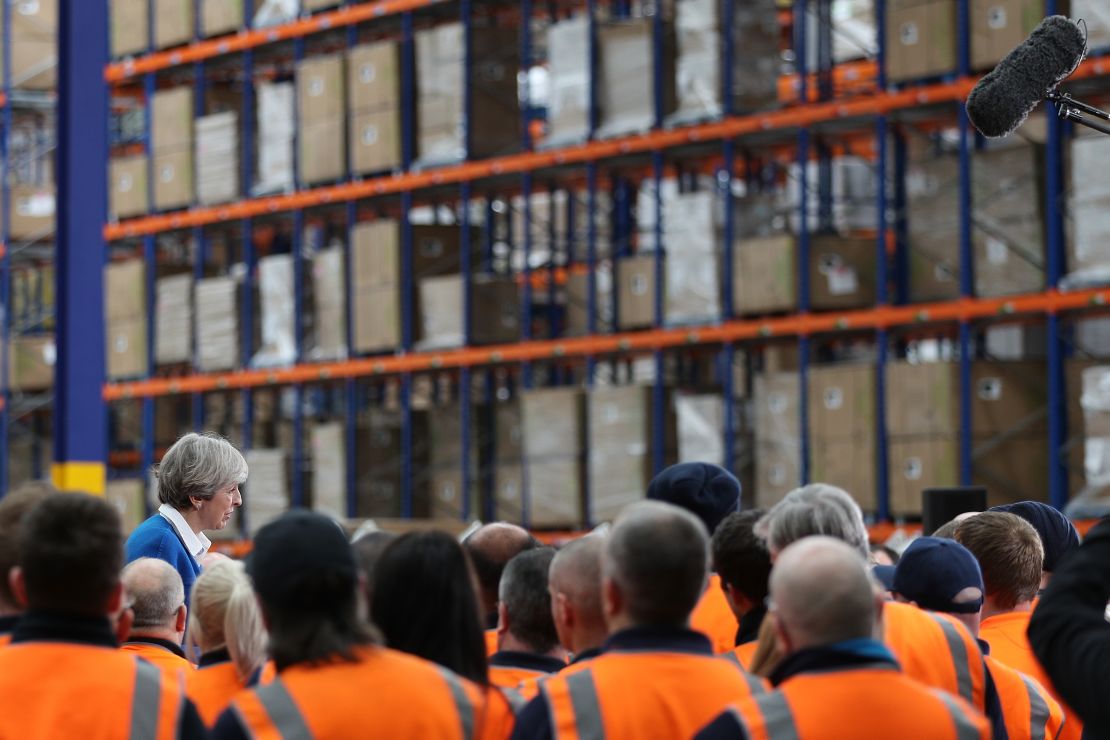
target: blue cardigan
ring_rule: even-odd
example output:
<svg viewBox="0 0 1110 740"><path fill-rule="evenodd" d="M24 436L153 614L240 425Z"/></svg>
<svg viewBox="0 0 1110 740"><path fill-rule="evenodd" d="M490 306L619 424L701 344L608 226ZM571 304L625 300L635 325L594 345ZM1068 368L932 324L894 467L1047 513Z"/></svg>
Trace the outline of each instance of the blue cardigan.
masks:
<svg viewBox="0 0 1110 740"><path fill-rule="evenodd" d="M185 601L187 608L190 601L192 586L201 570L200 565L187 550L183 541L170 522L159 514L155 513L132 532L126 543L126 559L128 563L142 557L151 557L163 560L174 566L181 576L185 592Z"/></svg>

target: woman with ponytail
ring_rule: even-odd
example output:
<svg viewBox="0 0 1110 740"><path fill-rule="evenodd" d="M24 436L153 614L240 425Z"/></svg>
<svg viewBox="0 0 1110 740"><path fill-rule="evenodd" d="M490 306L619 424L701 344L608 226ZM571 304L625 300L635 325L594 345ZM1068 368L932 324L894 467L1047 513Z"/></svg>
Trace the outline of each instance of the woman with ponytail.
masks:
<svg viewBox="0 0 1110 740"><path fill-rule="evenodd" d="M250 582L240 561L224 560L206 567L194 584L188 626L188 643L201 653L197 670L190 672L186 684L186 693L196 706L205 724L210 728L240 690L255 683L266 659L267 636Z"/></svg>

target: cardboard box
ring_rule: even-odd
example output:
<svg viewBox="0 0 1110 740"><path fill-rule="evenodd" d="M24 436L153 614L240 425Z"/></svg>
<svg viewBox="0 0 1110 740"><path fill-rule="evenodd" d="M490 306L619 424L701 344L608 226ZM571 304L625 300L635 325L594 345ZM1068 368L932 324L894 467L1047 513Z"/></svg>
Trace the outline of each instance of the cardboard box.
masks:
<svg viewBox="0 0 1110 740"><path fill-rule="evenodd" d="M154 0L154 46L159 49L171 47L188 42L194 37L195 27L194 5L193 0Z"/></svg>
<svg viewBox="0 0 1110 740"><path fill-rule="evenodd" d="M795 372L775 372L756 375L753 384L753 409L756 439L759 444L786 443L798 445L800 440L800 376Z"/></svg>
<svg viewBox="0 0 1110 740"><path fill-rule="evenodd" d="M147 213L149 209L147 178L147 167L148 161L144 154L110 159L110 183L109 206L110 218L117 219L141 215Z"/></svg>
<svg viewBox="0 0 1110 740"><path fill-rule="evenodd" d="M877 246L875 241L870 239L853 239L830 236L813 236L810 241L810 307L815 310L835 310L866 307L873 305L876 299L875 273L877 258Z"/></svg>
<svg viewBox="0 0 1110 740"><path fill-rule="evenodd" d="M261 83L256 86L257 101L256 120L258 124L258 151L257 174L252 194L265 194L292 190L294 186L295 86L292 82Z"/></svg>
<svg viewBox="0 0 1110 740"><path fill-rule="evenodd" d="M194 289L194 299L196 323L194 328L197 347L195 362L197 370L204 372L233 369L241 364L239 315L241 306L239 283L232 277L218 277L196 281Z"/></svg>
<svg viewBox="0 0 1110 740"><path fill-rule="evenodd" d="M117 511L120 517L124 533L128 534L146 519L145 481L141 477L131 479L118 479L107 481L105 489L105 498Z"/></svg>
<svg viewBox="0 0 1110 740"><path fill-rule="evenodd" d="M551 24L547 31L547 42L549 65L548 132L545 143L550 146L560 146L584 140L590 135L590 80L591 76L590 53L590 24L584 14Z"/></svg>
<svg viewBox="0 0 1110 740"><path fill-rule="evenodd" d="M754 315L793 310L797 305L796 243L793 236L782 235L743 240L737 243L735 251L733 285L735 309L739 315Z"/></svg>
<svg viewBox="0 0 1110 740"><path fill-rule="evenodd" d="M585 425L585 394L578 388L557 388L553 388L524 391L520 396L523 422L523 443L525 456L530 459L541 459L568 456L577 457L584 445Z"/></svg>
<svg viewBox="0 0 1110 740"><path fill-rule="evenodd" d="M300 323L295 313L295 274L292 254L272 254L258 260L258 280L259 314L261 322L261 342L251 361L253 367L272 367L289 365L297 360L297 334Z"/></svg>
<svg viewBox="0 0 1110 740"><path fill-rule="evenodd" d="M145 265L141 258L108 264L104 271L107 378L112 379L141 376L149 372L147 357L147 305L146 298Z"/></svg>
<svg viewBox="0 0 1110 740"><path fill-rule="evenodd" d="M519 290L515 280L491 275L472 277L472 312L470 345L510 343L518 341L520 336L520 317ZM421 345L426 348L461 346L465 345L464 290L464 277L456 275L420 279L418 290L422 320Z"/></svg>
<svg viewBox="0 0 1110 740"><path fill-rule="evenodd" d="M970 63L973 70L988 70L997 64L1029 35L1045 16L1045 6L1043 0L971 0L969 9L970 21ZM1057 12L1067 15L1067 9L1058 7Z"/></svg>
<svg viewBox="0 0 1110 740"><path fill-rule="evenodd" d="M382 41L353 47L347 52L346 63L347 93L349 110L356 114L391 109L399 109L401 104L400 77L401 56L399 43L391 41Z"/></svg>
<svg viewBox="0 0 1110 740"><path fill-rule="evenodd" d="M354 289L353 300L353 352L358 353L375 352L394 348L400 346L402 341L401 328L401 289L396 284L379 287L358 287Z"/></svg>
<svg viewBox="0 0 1110 740"><path fill-rule="evenodd" d="M202 30L203 35L207 37L228 33L233 33L245 26L244 17L243 0L202 0L201 10Z"/></svg>
<svg viewBox="0 0 1110 740"><path fill-rule="evenodd" d="M314 511L342 519L348 517L346 467L346 425L342 422L318 422L310 426L310 450L312 470L312 506Z"/></svg>
<svg viewBox="0 0 1110 740"><path fill-rule="evenodd" d="M887 66L887 76L890 81L897 82L932 77L954 71L956 66L956 0L892 0L888 3L886 21L886 37L888 41Z"/></svg>
<svg viewBox="0 0 1110 740"><path fill-rule="evenodd" d="M150 102L152 148L155 154L165 152L192 148L194 131L194 91L188 87L177 87L156 92Z"/></svg>
<svg viewBox="0 0 1110 740"><path fill-rule="evenodd" d="M952 438L945 436L925 436L921 437L891 437L888 444L889 502L890 511L893 516L920 516L922 509L922 492L925 488L954 486L959 484L959 448Z"/></svg>
<svg viewBox="0 0 1110 740"><path fill-rule="evenodd" d="M875 405L875 366L868 364L813 365L808 371L808 419L811 438L828 441L836 439L873 437L875 433L876 416ZM900 399L900 395L894 394L889 398Z"/></svg>
<svg viewBox="0 0 1110 740"><path fill-rule="evenodd" d="M344 178L347 171L345 117L341 114L333 119L313 120L302 123L298 139L298 146L300 169L300 177L302 185L310 185L338 180Z"/></svg>
<svg viewBox="0 0 1110 740"><path fill-rule="evenodd" d="M140 377L149 374L147 332L146 318L122 319L111 321L105 330L106 346L106 375L109 380Z"/></svg>
<svg viewBox="0 0 1110 740"><path fill-rule="evenodd" d="M155 288L156 296L155 331L155 363L160 364L186 363L190 361L192 354L192 345L193 279L191 274L186 273L157 279Z"/></svg>
<svg viewBox="0 0 1110 740"><path fill-rule="evenodd" d="M617 314L617 327L622 330L646 328L654 324L654 305L656 288L655 273L655 254L646 254L621 259L617 263L617 289L618 293Z"/></svg>
<svg viewBox="0 0 1110 740"><path fill-rule="evenodd" d="M255 532L286 511L290 505L290 474L287 450L281 449L268 449L254 448L243 452L250 471L250 478L243 493L243 509L251 531Z"/></svg>
<svg viewBox="0 0 1110 740"><path fill-rule="evenodd" d="M111 53L114 58L145 52L149 45L149 0L111 0L110 16L111 28Z"/></svg>
<svg viewBox="0 0 1110 740"><path fill-rule="evenodd" d="M524 468L522 464L506 464L502 463L496 465L493 472L494 498L494 516L498 521L519 522L524 521Z"/></svg>
<svg viewBox="0 0 1110 740"><path fill-rule="evenodd" d="M877 507L875 449L875 436L830 438L817 438L812 440L809 447L811 480L830 484L846 490L865 512L874 512Z"/></svg>
<svg viewBox="0 0 1110 740"><path fill-rule="evenodd" d="M572 271L568 274L565 288L566 294L566 318L565 335L570 336L582 336L588 334L590 329L589 314L589 275ZM595 271L596 300L595 305L596 320L595 327L596 333L606 333L612 331L612 272L599 266Z"/></svg>
<svg viewBox="0 0 1110 740"><path fill-rule="evenodd" d="M52 389L54 382L54 367L56 360L56 347L53 335L12 336L9 346L9 385L13 391L42 391Z"/></svg>
<svg viewBox="0 0 1110 740"><path fill-rule="evenodd" d="M314 360L345 359L347 355L347 331L345 250L339 246L319 250L312 258L313 298L315 311L313 324L315 341L309 357Z"/></svg>
<svg viewBox="0 0 1110 740"><path fill-rule="evenodd" d="M156 210L166 210L185 207L191 205L194 199L193 160L191 150L180 150L175 152L160 153L155 155L153 167L154 179L154 204Z"/></svg>
<svg viewBox="0 0 1110 740"><path fill-rule="evenodd" d="M755 496L755 505L760 508L767 509L777 503L788 493L801 485L801 464L800 443L796 441L792 443L770 442L757 441L755 452L756 485Z"/></svg>
<svg viewBox="0 0 1110 740"><path fill-rule="evenodd" d="M298 119L302 124L314 123L342 118L346 112L345 60L343 56L338 54L306 58L298 63L296 72Z"/></svg>
<svg viewBox="0 0 1110 740"><path fill-rule="evenodd" d="M599 122L597 134L604 138L649 130L655 123L654 48L653 18L636 18L599 23L597 27L598 62L597 93ZM676 105L675 74L675 43L673 26L667 22L664 33L662 64L662 112L665 117L674 112Z"/></svg>
<svg viewBox="0 0 1110 740"><path fill-rule="evenodd" d="M340 4L340 0L302 0L302 10L307 11L314 11L334 7Z"/></svg>
<svg viewBox="0 0 1110 740"><path fill-rule="evenodd" d="M564 528L577 529L583 525L582 484L584 476L581 458L564 456L539 460L529 459L525 464L527 506L529 515L526 519L527 525L534 528Z"/></svg>
<svg viewBox="0 0 1110 740"><path fill-rule="evenodd" d="M198 203L212 205L236 200L240 196L239 177L239 116L236 112L227 111L197 118L195 122L196 162L196 188Z"/></svg>
<svg viewBox="0 0 1110 740"><path fill-rule="evenodd" d="M519 463L524 454L524 430L521 404L517 399L493 404L494 434L494 451L493 456L495 461L507 463Z"/></svg>
<svg viewBox="0 0 1110 740"><path fill-rule="evenodd" d="M379 111L358 113L350 115L348 132L349 136L350 167L352 172L363 174L393 170L401 166L402 162L401 141L401 112L398 107Z"/></svg>
<svg viewBox="0 0 1110 740"><path fill-rule="evenodd" d="M999 362L977 361L972 364L972 401L971 414L973 435L989 438L1020 428L1025 433L1045 434L1047 430L1045 368L1040 362ZM921 436L959 433L959 365L955 363L927 363L913 366L902 361L887 364L887 398L897 398L899 403L887 404L887 429L890 436Z"/></svg>
<svg viewBox="0 0 1110 740"><path fill-rule="evenodd" d="M10 188L9 222L8 226L10 238L14 241L28 241L40 239L55 232L55 192L53 186L41 186L15 185Z"/></svg>
<svg viewBox="0 0 1110 740"><path fill-rule="evenodd" d="M58 50L57 45L58 21L58 0L35 0L9 3L11 28L11 84L14 89L51 90L57 87ZM0 54L0 60L5 59L4 55Z"/></svg>

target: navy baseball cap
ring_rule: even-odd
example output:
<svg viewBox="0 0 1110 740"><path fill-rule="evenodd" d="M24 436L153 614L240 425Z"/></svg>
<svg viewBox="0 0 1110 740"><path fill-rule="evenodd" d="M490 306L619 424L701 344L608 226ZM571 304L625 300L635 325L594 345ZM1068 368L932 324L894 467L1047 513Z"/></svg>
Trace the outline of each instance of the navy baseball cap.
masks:
<svg viewBox="0 0 1110 740"><path fill-rule="evenodd" d="M983 603L984 585L979 565L973 554L962 545L952 540L930 537L921 537L913 542L903 553L895 569L892 591L915 603L923 609L945 613L973 614L979 611ZM969 588L978 589L978 598L959 602L954 601L960 593Z"/></svg>
<svg viewBox="0 0 1110 740"><path fill-rule="evenodd" d="M1080 544L1078 532L1070 520L1058 510L1046 504L1035 501L1025 501L993 507L988 510L1015 514L1030 523L1038 533L1042 541L1044 552L1043 571L1054 572L1062 558L1078 548Z"/></svg>
<svg viewBox="0 0 1110 740"><path fill-rule="evenodd" d="M896 570L896 566L890 565L874 565L871 570L872 574L877 581L883 586L886 591L894 591L894 575Z"/></svg>
<svg viewBox="0 0 1110 740"><path fill-rule="evenodd" d="M711 463L680 463L664 469L650 482L647 492L647 499L663 501L687 510L700 518L711 535L718 525L728 514L738 511L741 492L741 486L737 478L725 469Z"/></svg>

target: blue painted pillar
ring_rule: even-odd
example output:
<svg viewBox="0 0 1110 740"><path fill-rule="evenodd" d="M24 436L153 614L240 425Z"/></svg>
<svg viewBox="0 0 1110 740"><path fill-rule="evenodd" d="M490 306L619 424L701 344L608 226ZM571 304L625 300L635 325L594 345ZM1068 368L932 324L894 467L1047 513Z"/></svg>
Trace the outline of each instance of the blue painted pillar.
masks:
<svg viewBox="0 0 1110 740"><path fill-rule="evenodd" d="M105 494L106 442L106 407L101 398L105 375L104 299L102 278L106 244L102 236L107 217L108 96L102 73L108 60L108 12L106 0L60 0L57 142L58 205L56 258L57 358L55 381L53 482L59 489Z"/></svg>

